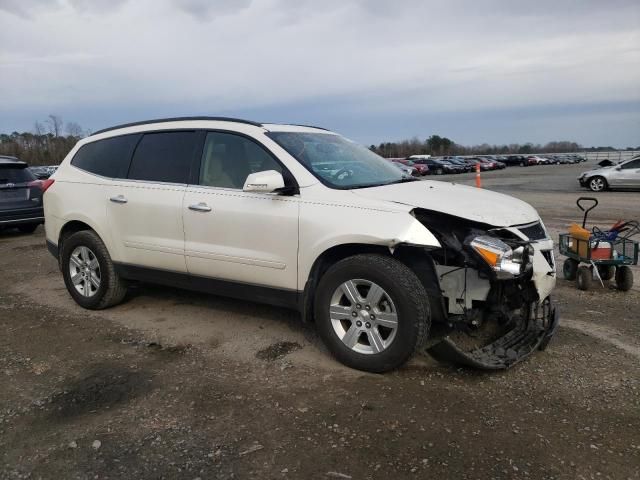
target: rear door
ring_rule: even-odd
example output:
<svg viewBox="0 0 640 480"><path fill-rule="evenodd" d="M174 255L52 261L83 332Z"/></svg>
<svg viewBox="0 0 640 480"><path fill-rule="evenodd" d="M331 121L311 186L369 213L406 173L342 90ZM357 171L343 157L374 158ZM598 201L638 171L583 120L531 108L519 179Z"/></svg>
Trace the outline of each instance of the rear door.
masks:
<svg viewBox="0 0 640 480"><path fill-rule="evenodd" d="M31 214L42 208L42 192L38 185L33 183L36 179L27 167L25 163L20 162L8 163L0 163L0 222L4 221L8 222L15 218L22 216Z"/></svg>
<svg viewBox="0 0 640 480"><path fill-rule="evenodd" d="M127 264L177 272L186 272L184 252L184 232L182 216L182 203L194 156L198 148L198 135L196 131L162 131L143 134L137 144L125 179L116 179L109 187L107 197L107 214L115 245L123 262Z"/></svg>

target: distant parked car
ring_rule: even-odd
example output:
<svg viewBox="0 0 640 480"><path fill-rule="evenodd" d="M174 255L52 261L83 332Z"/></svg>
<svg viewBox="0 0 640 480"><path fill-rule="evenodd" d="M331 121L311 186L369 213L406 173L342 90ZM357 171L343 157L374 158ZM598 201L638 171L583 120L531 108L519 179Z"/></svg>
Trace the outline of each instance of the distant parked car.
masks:
<svg viewBox="0 0 640 480"><path fill-rule="evenodd" d="M388 159L391 163L391 164L399 169L407 176L413 176L415 177L420 176L418 169L412 166L409 166L402 163L398 161L396 161L400 159Z"/></svg>
<svg viewBox="0 0 640 480"><path fill-rule="evenodd" d="M38 180L30 170L27 164L15 157L0 156L0 229L15 227L23 233L32 233L38 225L44 223L44 216L42 198L42 194L50 184L48 180Z"/></svg>
<svg viewBox="0 0 640 480"><path fill-rule="evenodd" d="M41 180L48 179L57 170L57 166L33 166L29 168L36 178Z"/></svg>
<svg viewBox="0 0 640 480"><path fill-rule="evenodd" d="M462 168L463 172L469 172L473 170L473 166L469 165L463 158L459 157L448 156L443 159L447 161Z"/></svg>
<svg viewBox="0 0 640 480"><path fill-rule="evenodd" d="M472 159L476 159L477 160L486 166L485 170L496 170L501 168L505 168L506 165L502 164L504 166L501 166L495 161L482 157L472 157ZM481 169L482 171L482 167L481 165Z"/></svg>
<svg viewBox="0 0 640 480"><path fill-rule="evenodd" d="M510 155L502 157L501 161L507 165L508 166L528 166L528 164L527 157L522 155Z"/></svg>
<svg viewBox="0 0 640 480"><path fill-rule="evenodd" d="M599 192L608 189L640 189L640 156L636 156L631 159L616 165L609 166L583 172L578 178L580 185L589 189L594 192Z"/></svg>
<svg viewBox="0 0 640 480"><path fill-rule="evenodd" d="M419 159L415 160L416 164L424 165L428 167L429 173L437 175L457 173L462 173L462 168L441 159L428 158L424 159Z"/></svg>
<svg viewBox="0 0 640 480"><path fill-rule="evenodd" d="M402 158L398 159L394 159L394 161L416 169L420 175L425 175L429 174L429 170L428 166L409 159L403 158L405 159Z"/></svg>
<svg viewBox="0 0 640 480"><path fill-rule="evenodd" d="M465 158L464 161L471 166L474 171L476 167L476 165L480 165L480 170L483 171L487 171L491 169L489 164L486 162L481 161L479 158L475 157L468 157L470 158Z"/></svg>

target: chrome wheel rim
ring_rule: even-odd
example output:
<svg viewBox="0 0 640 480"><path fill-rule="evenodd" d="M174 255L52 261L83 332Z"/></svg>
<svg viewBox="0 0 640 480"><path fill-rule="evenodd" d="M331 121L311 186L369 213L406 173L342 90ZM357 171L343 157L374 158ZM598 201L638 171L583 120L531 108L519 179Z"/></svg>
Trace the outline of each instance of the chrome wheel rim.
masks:
<svg viewBox="0 0 640 480"><path fill-rule="evenodd" d="M93 297L97 292L101 283L101 275L99 262L94 252L85 246L79 246L72 251L69 261L69 270L71 282L78 293L85 297Z"/></svg>
<svg viewBox="0 0 640 480"><path fill-rule="evenodd" d="M590 184L592 192L593 191L601 191L604 187L604 181L600 178L596 178L591 180Z"/></svg>
<svg viewBox="0 0 640 480"><path fill-rule="evenodd" d="M381 287L373 282L362 279L352 279L341 284L333 293L329 309L331 323L335 333L345 346L356 352L364 354L378 354L390 347L396 335L398 324L398 316L396 308L389 294Z"/></svg>

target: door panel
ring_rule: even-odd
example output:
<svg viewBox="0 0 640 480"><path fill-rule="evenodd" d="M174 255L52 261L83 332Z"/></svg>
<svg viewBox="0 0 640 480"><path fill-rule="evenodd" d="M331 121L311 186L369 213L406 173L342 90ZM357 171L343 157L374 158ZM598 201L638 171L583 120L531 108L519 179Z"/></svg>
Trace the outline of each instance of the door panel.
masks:
<svg viewBox="0 0 640 480"><path fill-rule="evenodd" d="M106 201L109 223L120 261L131 264L156 268L179 272L187 272L184 257L184 233L182 215L182 204L186 186L129 181L116 181L109 187Z"/></svg>
<svg viewBox="0 0 640 480"><path fill-rule="evenodd" d="M299 201L296 197L249 193L224 188L189 186L184 197L183 207L186 263L190 274L286 289L297 289L298 215ZM210 211L203 209L205 205Z"/></svg>

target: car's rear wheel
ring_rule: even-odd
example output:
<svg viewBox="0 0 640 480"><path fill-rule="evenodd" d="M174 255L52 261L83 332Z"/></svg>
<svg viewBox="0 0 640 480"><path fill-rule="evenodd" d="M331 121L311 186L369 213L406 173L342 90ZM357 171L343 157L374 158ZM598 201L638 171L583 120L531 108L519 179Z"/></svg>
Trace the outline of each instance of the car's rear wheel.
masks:
<svg viewBox="0 0 640 480"><path fill-rule="evenodd" d="M371 372L385 372L401 366L424 344L430 325L430 311L427 295L422 284L413 271L399 261L383 255L363 254L346 258L330 267L319 282L315 297L315 318L319 334L333 355L340 361L349 367Z"/></svg>
<svg viewBox="0 0 640 480"><path fill-rule="evenodd" d="M527 166L527 163L523 161L521 161L520 164L521 167L523 167Z"/></svg>
<svg viewBox="0 0 640 480"><path fill-rule="evenodd" d="M124 299L127 289L125 281L119 277L115 270L114 265L104 243L95 232L86 230L73 234L63 242L61 257L62 272L66 287L73 298L80 306L89 309L103 309L118 304Z"/></svg>
<svg viewBox="0 0 640 480"><path fill-rule="evenodd" d="M590 190L594 192L599 192L605 190L607 187L607 183L605 179L600 176L596 176L589 179L588 184Z"/></svg>
<svg viewBox="0 0 640 480"><path fill-rule="evenodd" d="M439 168L437 169L436 170L436 174L438 175L442 175L443 173L443 169Z"/></svg>
<svg viewBox="0 0 640 480"><path fill-rule="evenodd" d="M37 229L38 225L39 224L25 224L17 226L18 230L22 233L28 234L32 233Z"/></svg>

